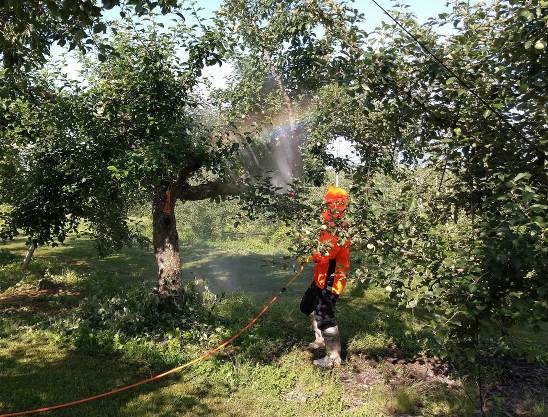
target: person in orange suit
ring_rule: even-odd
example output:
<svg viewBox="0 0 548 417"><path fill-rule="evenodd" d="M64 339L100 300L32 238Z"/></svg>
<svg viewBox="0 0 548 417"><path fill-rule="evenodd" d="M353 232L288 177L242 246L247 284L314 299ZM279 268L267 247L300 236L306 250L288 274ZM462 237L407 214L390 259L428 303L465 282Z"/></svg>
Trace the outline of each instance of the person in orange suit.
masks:
<svg viewBox="0 0 548 417"><path fill-rule="evenodd" d="M320 249L312 254L312 259L314 263L313 282L306 292L301 302L301 311L311 317L315 334L315 341L309 344L309 349L314 350L326 347L326 357L314 361L315 365L324 368L329 368L341 365L341 347L339 330L335 316L335 305L338 298L344 291L346 284L346 278L350 264L350 240L339 237L339 232L345 229L347 225L343 219L349 198L348 192L341 188L329 185L324 198L325 207L322 213L323 222L320 235L318 240Z"/></svg>

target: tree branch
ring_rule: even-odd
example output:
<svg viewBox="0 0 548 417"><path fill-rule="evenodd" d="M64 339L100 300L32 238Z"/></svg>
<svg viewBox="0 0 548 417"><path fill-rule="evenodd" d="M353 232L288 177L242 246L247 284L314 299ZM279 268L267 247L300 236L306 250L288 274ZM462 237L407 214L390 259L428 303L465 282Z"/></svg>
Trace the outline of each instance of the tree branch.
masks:
<svg viewBox="0 0 548 417"><path fill-rule="evenodd" d="M178 196L181 200L190 201L200 200L217 197L223 197L239 195L247 188L242 184L225 183L217 182L207 182L202 184L194 186L186 185L180 189Z"/></svg>
<svg viewBox="0 0 548 417"><path fill-rule="evenodd" d="M183 185L188 178L194 173L199 170L203 166L203 162L198 159L191 159L185 166L180 169L178 175L177 179L177 183Z"/></svg>

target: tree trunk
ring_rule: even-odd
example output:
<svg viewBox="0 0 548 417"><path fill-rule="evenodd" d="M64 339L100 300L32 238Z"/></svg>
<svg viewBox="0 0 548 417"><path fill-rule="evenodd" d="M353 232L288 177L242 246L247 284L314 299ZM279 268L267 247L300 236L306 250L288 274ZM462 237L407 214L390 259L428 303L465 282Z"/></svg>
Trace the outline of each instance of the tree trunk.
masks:
<svg viewBox="0 0 548 417"><path fill-rule="evenodd" d="M160 297L165 299L176 294L180 291L182 285L181 268L181 261L179 253L179 242L174 211L176 197L174 189L170 186L159 186L156 191L153 203L153 244L158 267L158 289Z"/></svg>
<svg viewBox="0 0 548 417"><path fill-rule="evenodd" d="M37 245L35 243L31 243L25 256L22 266L25 271L27 269Z"/></svg>

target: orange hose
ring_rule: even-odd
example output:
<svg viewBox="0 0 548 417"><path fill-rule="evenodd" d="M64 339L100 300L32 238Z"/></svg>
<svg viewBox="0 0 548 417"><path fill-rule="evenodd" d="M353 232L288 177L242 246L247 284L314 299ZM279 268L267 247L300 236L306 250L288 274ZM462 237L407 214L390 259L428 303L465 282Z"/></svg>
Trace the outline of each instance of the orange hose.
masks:
<svg viewBox="0 0 548 417"><path fill-rule="evenodd" d="M190 361L172 369L143 380L105 392L69 402L30 410L1 414L0 417L11 417L28 415L46 412L60 409L69 408L80 404L89 402L114 395L137 387L152 382L157 381L170 375L180 371L208 358L233 342L258 321L279 299L281 293L285 291L300 275L305 267L301 264L299 269L282 289L279 294L272 297L263 307L256 316L252 318L249 322L230 337L216 347L206 352L200 356Z"/></svg>

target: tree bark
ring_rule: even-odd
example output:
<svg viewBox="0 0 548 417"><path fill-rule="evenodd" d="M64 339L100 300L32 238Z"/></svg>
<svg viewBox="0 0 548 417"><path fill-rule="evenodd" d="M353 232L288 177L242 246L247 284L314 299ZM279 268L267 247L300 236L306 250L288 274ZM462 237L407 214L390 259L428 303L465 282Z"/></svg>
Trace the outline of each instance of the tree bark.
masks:
<svg viewBox="0 0 548 417"><path fill-rule="evenodd" d="M176 220L174 211L176 199L176 194L174 188L170 185L162 185L157 188L153 203L153 238L154 252L156 257L158 269L158 291L161 298L168 298L180 292L182 285L181 267L182 267L179 250L179 241L176 226Z"/></svg>
<svg viewBox="0 0 548 417"><path fill-rule="evenodd" d="M167 299L180 292L182 285L182 264L180 256L179 241L176 225L176 219L174 210L177 199L181 199L186 201L201 200L218 196L229 196L239 194L243 191L243 185L213 182L208 182L194 186L190 186L183 181L179 181L175 183L159 185L155 190L152 210L153 220L153 243L158 269L158 293L161 298Z"/></svg>

